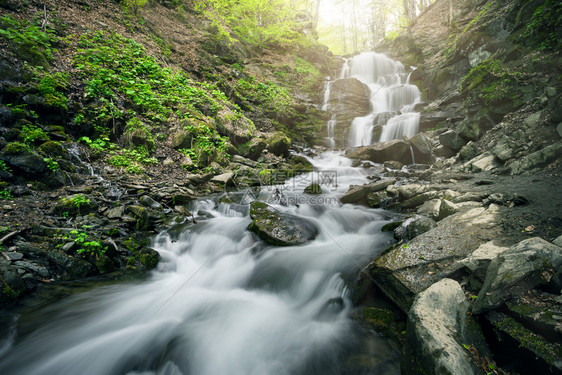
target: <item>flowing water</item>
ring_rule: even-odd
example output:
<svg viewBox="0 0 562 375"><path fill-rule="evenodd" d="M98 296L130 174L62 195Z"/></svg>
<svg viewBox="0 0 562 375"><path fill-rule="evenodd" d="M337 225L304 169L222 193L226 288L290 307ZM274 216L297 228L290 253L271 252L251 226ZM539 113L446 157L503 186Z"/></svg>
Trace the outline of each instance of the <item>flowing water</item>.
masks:
<svg viewBox="0 0 562 375"><path fill-rule="evenodd" d="M386 141L394 139L400 139L404 136L411 137L418 132L419 118L419 113L414 112L414 106L421 101L421 94L417 86L410 84L409 80L411 72L407 72L403 64L393 60L382 54L366 52L345 60L339 78L356 78L368 86L370 94L371 111L367 116L357 117L352 121L348 139L347 146L351 147L369 145L377 141ZM380 124L380 118L385 118L382 129L382 133L378 139L373 136L375 127ZM329 99L331 83L327 83L326 88L323 110L329 110L327 103Z"/></svg>
<svg viewBox="0 0 562 375"><path fill-rule="evenodd" d="M295 178L278 187L294 205L276 205L276 209L311 220L319 229L319 237L302 246L270 247L246 229L252 220L248 217L248 204L256 193L264 201L271 201L275 191L267 187L258 192L242 191L233 193L238 203L224 204L215 199L198 200L191 208L198 223L186 222L156 236L151 245L163 256L160 263L147 280L101 286L71 296L41 308L30 306L4 328L8 334L0 344L0 374L128 374L132 375L167 374L219 375L224 374L358 374L362 373L399 374L399 355L383 337L371 333L368 346L371 366L364 372L348 369L350 355L365 349L357 336L357 324L349 318L352 309L343 277L357 271L391 243L391 235L380 231L383 225L396 218L386 211L338 204L335 200L349 185L367 183L365 170L351 167L352 162L333 150L314 158L315 172ZM302 185L318 181L326 192L313 198L302 194Z"/></svg>

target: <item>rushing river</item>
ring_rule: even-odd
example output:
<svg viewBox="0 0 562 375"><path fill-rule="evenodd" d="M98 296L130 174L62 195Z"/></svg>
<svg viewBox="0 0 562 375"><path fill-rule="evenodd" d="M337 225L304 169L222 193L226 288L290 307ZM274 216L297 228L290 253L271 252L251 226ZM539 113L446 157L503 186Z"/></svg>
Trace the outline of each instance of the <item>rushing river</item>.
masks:
<svg viewBox="0 0 562 375"><path fill-rule="evenodd" d="M349 185L366 183L368 170L350 167L352 162L333 150L314 158L315 172L293 179L276 188L299 205L274 205L279 210L309 219L319 228L319 237L303 246L275 247L266 244L249 231L248 203L256 198L271 202L274 189L265 187L259 192L240 191L234 194L237 204L217 203L218 199L199 200L190 207L195 214L196 223L186 222L156 236L151 244L162 256L161 262L146 280L97 287L36 308L29 307L13 320L0 346L0 373L34 375L92 374L159 374L226 375L323 374L362 373L346 364L355 352L367 353L371 362L368 373L395 374L399 372L399 355L382 336L371 335L367 349L357 336L357 323L350 318L351 306L342 276L355 272L371 260L392 241L390 234L381 232L381 227L394 218L386 211L339 204L333 199L346 191ZM305 183L320 182L325 192L313 200L302 192Z"/></svg>

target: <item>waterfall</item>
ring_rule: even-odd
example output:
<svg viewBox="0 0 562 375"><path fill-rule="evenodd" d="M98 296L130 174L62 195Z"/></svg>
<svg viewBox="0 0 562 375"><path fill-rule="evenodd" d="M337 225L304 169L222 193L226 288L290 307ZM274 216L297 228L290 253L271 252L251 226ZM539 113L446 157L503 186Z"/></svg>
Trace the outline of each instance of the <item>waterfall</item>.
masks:
<svg viewBox="0 0 562 375"><path fill-rule="evenodd" d="M347 146L351 147L371 144L376 141L385 141L395 139L400 139L404 136L410 137L418 133L419 114L413 111L415 106L421 99L421 93L417 86L410 84L410 74L401 63L393 60L382 54L371 52L367 52L345 60L341 72L339 79L354 78L358 79L368 87L370 93L371 111L367 116L357 117L352 121L347 142ZM381 138L377 139L373 135L377 121L383 118L381 114L390 118L383 126ZM325 93L323 110L330 110L328 103L330 99L331 91L327 92L332 83L327 83ZM334 122L328 126L335 126Z"/></svg>
<svg viewBox="0 0 562 375"><path fill-rule="evenodd" d="M319 230L317 238L301 246L279 247L268 245L246 229L250 223L245 190L238 193L240 204L220 203L220 196L193 201L189 208L198 223L189 221L161 233L152 240L151 246L161 254L161 262L147 279L99 286L89 291L78 290L75 294L63 299L35 304L18 320L8 321L6 332L15 332L0 347L0 373L15 375L55 374L120 375L214 375L219 374L254 375L357 374L354 368L346 368L352 354L360 353L369 359L369 372L384 375L399 375L400 355L383 336L371 335L367 345L356 337L359 328L349 316L353 305L347 295L343 275L352 275L392 243L392 234L381 231L382 226L399 218L387 211L340 204L337 200L351 184L360 185L369 181L363 168L352 168L352 161L342 156L341 152L329 151L311 160L316 171L298 176L277 187L295 204L275 207L278 211L310 220ZM311 180L322 184L323 194L312 196L303 194L303 189ZM258 198L267 202L273 188L263 187Z"/></svg>

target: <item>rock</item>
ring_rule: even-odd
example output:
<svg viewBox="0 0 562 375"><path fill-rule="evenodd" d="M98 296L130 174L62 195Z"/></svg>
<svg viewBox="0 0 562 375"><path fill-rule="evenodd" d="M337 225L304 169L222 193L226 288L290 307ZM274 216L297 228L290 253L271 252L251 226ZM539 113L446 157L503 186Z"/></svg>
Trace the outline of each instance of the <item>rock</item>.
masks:
<svg viewBox="0 0 562 375"><path fill-rule="evenodd" d="M168 166L176 164L175 163L175 162L172 158L168 157L162 162L163 167L164 166Z"/></svg>
<svg viewBox="0 0 562 375"><path fill-rule="evenodd" d="M2 252L2 255L9 261L18 261L24 258L22 253L14 252L10 251L12 252Z"/></svg>
<svg viewBox="0 0 562 375"><path fill-rule="evenodd" d="M423 205L417 209L417 213L424 216L428 217L434 220L438 220L439 218L440 209L441 205L441 200L439 199L432 199L423 203Z"/></svg>
<svg viewBox="0 0 562 375"><path fill-rule="evenodd" d="M258 162L255 161L250 159L245 158L242 156L238 155L234 155L232 158L232 161L236 163L237 163L253 168L257 167L258 163Z"/></svg>
<svg viewBox="0 0 562 375"><path fill-rule="evenodd" d="M439 135L439 142L444 146L454 151L459 151L466 145L466 141L455 132L450 130Z"/></svg>
<svg viewBox="0 0 562 375"><path fill-rule="evenodd" d="M414 238L432 229L437 226L434 220L420 215L415 215L415 216L404 221L399 227L394 230L394 238L398 240L409 240Z"/></svg>
<svg viewBox="0 0 562 375"><path fill-rule="evenodd" d="M418 133L413 137L407 140L407 143L412 146L415 160L416 163L424 164L433 162L435 158L432 155L433 146L431 142L424 133Z"/></svg>
<svg viewBox="0 0 562 375"><path fill-rule="evenodd" d="M150 228L152 223L150 217L149 213L146 207L134 205L126 207L127 212L133 215L136 222L136 229L140 231L144 231Z"/></svg>
<svg viewBox="0 0 562 375"><path fill-rule="evenodd" d="M475 158L478 154L478 150L474 142L470 142L463 146L462 148L459 152L459 158L462 160L469 160Z"/></svg>
<svg viewBox="0 0 562 375"><path fill-rule="evenodd" d="M239 146L238 145L238 150L243 157L248 158L253 160L257 160L261 155L263 151L266 147L266 143L263 139L257 138L252 138L251 140Z"/></svg>
<svg viewBox="0 0 562 375"><path fill-rule="evenodd" d="M477 314L500 307L506 300L523 292L548 283L552 277L562 272L562 248L552 244L538 237L534 237L523 241L502 252L490 262L483 286L473 307L473 312Z"/></svg>
<svg viewBox="0 0 562 375"><path fill-rule="evenodd" d="M372 192L367 194L366 199L367 199L367 203L370 207L377 208L381 207L388 198L384 192Z"/></svg>
<svg viewBox="0 0 562 375"><path fill-rule="evenodd" d="M11 165L11 167L22 171L27 174L31 175L36 178L42 176L47 170L47 164L42 157L30 151L27 151L22 153L13 155L6 155L1 158Z"/></svg>
<svg viewBox="0 0 562 375"><path fill-rule="evenodd" d="M192 148L193 136L189 131L185 130L181 130L174 134L171 141L171 147L175 149L190 149Z"/></svg>
<svg viewBox="0 0 562 375"><path fill-rule="evenodd" d="M289 214L281 213L265 203L255 201L250 204L250 216L253 220L248 229L254 232L267 243L278 246L289 246L300 245L316 238L318 230L312 222Z"/></svg>
<svg viewBox="0 0 562 375"><path fill-rule="evenodd" d="M399 140L393 140L389 141L376 143L372 145L347 150L345 154L347 158L369 160L376 163L382 163L386 161L398 161L404 164L411 164L412 162L410 147L405 141Z"/></svg>
<svg viewBox="0 0 562 375"><path fill-rule="evenodd" d="M397 181L394 179L387 180L383 180L370 184L359 186L351 186L346 194L339 199L343 203L359 203L365 200L368 194L373 192L377 192L382 190L395 183Z"/></svg>
<svg viewBox="0 0 562 375"><path fill-rule="evenodd" d="M320 185L316 183L312 183L304 189L304 193L307 194L322 194L322 189Z"/></svg>
<svg viewBox="0 0 562 375"><path fill-rule="evenodd" d="M429 129L434 128L440 123L446 121L449 116L446 112L438 111L433 111L431 112L423 112L420 114L419 127L420 130L425 130Z"/></svg>
<svg viewBox="0 0 562 375"><path fill-rule="evenodd" d="M470 358L467 351L461 344L468 345L472 344L467 334L467 314L469 306L461 287L456 281L449 279L444 279L432 285L416 297L408 314L408 320L406 332L406 341L401 369L403 374L453 374L457 375L482 374Z"/></svg>
<svg viewBox="0 0 562 375"><path fill-rule="evenodd" d="M235 114L229 109L221 109L215 117L216 128L218 133L223 136L227 136L234 146L238 146L251 140L256 131L255 125L248 120L245 116L239 116Z"/></svg>
<svg viewBox="0 0 562 375"><path fill-rule="evenodd" d="M269 151L275 155L287 157L289 154L289 149L291 146L291 141L284 133L280 132L273 133L273 135L266 139L266 147Z"/></svg>
<svg viewBox="0 0 562 375"><path fill-rule="evenodd" d="M556 130L559 136L562 137L562 123L559 123L556 128Z"/></svg>
<svg viewBox="0 0 562 375"><path fill-rule="evenodd" d="M401 207L404 209L412 209L424 204L427 201L440 197L441 193L437 191L428 191L421 194L416 195L406 200L401 203Z"/></svg>
<svg viewBox="0 0 562 375"><path fill-rule="evenodd" d="M120 206L109 209L105 212L105 216L109 218L110 219L117 219L121 218L124 214L125 208L124 206Z"/></svg>
<svg viewBox="0 0 562 375"><path fill-rule="evenodd" d="M512 175L520 174L524 172L547 164L556 160L562 156L562 140L552 145L546 147L540 150L528 155L522 159L511 163L510 167Z"/></svg>
<svg viewBox="0 0 562 375"><path fill-rule="evenodd" d="M329 102L333 108L342 107L340 110L354 113L354 117L363 116L368 114L370 109L370 91L368 87L356 78L350 78L346 79L337 79L331 86Z"/></svg>
<svg viewBox="0 0 562 375"><path fill-rule="evenodd" d="M560 247L562 247L562 235L558 237L552 242L556 245Z"/></svg>
<svg viewBox="0 0 562 375"><path fill-rule="evenodd" d="M231 184L235 175L234 173L228 172L230 173L226 173L219 175L215 176L209 181L216 183L227 185Z"/></svg>
<svg viewBox="0 0 562 375"><path fill-rule="evenodd" d="M496 333L504 341L506 335L514 340L517 344L505 349L512 353L520 348L524 348L532 353L533 358L537 359L542 366L540 367L535 364L530 365L538 371L546 373L562 373L562 345L558 342L550 342L540 335L528 329L522 324L512 317L497 311L490 311L484 317L490 322ZM508 344L510 340L505 340ZM553 369L558 370L554 372Z"/></svg>
<svg viewBox="0 0 562 375"><path fill-rule="evenodd" d="M469 273L469 279L471 290L478 291L482 287L486 274L489 265L492 260L508 249L507 247L502 247L494 245L492 241L483 244L470 255L468 257L457 262L458 267L468 269Z"/></svg>
<svg viewBox="0 0 562 375"><path fill-rule="evenodd" d="M415 296L432 284L440 280L458 269L454 261L468 256L483 243L490 241L498 236L498 228L500 217L500 207L492 205L487 209L481 208L475 208L465 212L460 212L450 216L438 222L436 227L416 237L415 241L402 245L395 246L382 254L369 265L366 270L381 290L404 311L408 311ZM478 236L473 235L478 232Z"/></svg>
<svg viewBox="0 0 562 375"><path fill-rule="evenodd" d="M455 204L443 198L440 202L438 220L442 220L446 217L451 215L458 211L458 206Z"/></svg>
<svg viewBox="0 0 562 375"><path fill-rule="evenodd" d="M162 205L158 202L154 200L154 199L147 195L143 195L140 199L140 203L144 206L153 209L158 210L162 209Z"/></svg>
<svg viewBox="0 0 562 375"><path fill-rule="evenodd" d="M500 165L496 162L496 158L491 152L486 152L470 160L464 164L461 168L466 171L478 173L479 172L488 171L498 167Z"/></svg>
<svg viewBox="0 0 562 375"><path fill-rule="evenodd" d="M67 280L72 279L78 279L95 274L96 269L94 265L84 260L72 257L61 252L57 251L50 251L46 253L46 258L52 263L62 272L62 278Z"/></svg>
<svg viewBox="0 0 562 375"><path fill-rule="evenodd" d="M514 156L517 149L521 147L521 144L512 138L510 137L503 137L497 144L493 149L492 147L491 153L495 155L498 159L504 162L510 159Z"/></svg>

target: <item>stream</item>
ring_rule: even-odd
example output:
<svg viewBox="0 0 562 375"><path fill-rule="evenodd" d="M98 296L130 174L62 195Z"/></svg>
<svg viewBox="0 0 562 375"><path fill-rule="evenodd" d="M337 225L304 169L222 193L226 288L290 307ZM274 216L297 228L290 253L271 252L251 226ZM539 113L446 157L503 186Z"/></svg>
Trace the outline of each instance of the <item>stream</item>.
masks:
<svg viewBox="0 0 562 375"><path fill-rule="evenodd" d="M389 211L340 204L338 200L350 186L369 182L367 176L375 174L368 168L354 168L341 151L328 151L308 159L314 164L314 172L295 177L278 186L265 186L258 190L240 190L192 202L189 208L195 215L195 222L189 220L153 237L151 246L161 254L160 264L146 279L108 283L89 289L82 286L72 295L26 306L11 321L11 326L3 328L4 337L0 343L0 374L93 374L239 375L326 374L399 374L400 352L388 339L374 332L364 332L359 323L351 318L353 308L344 280L358 271L393 242L392 233L381 231L382 226L400 217ZM257 199L267 202L280 211L308 219L319 229L317 238L301 246L277 247L268 245L246 229L250 223L248 203ZM323 194L314 196L303 194L303 189L314 181L322 186ZM361 355L369 357L369 366L354 366L353 358ZM289 204L282 205L274 199L279 190ZM221 203L221 197L226 194L233 203ZM351 74L354 67L344 66Z"/></svg>

